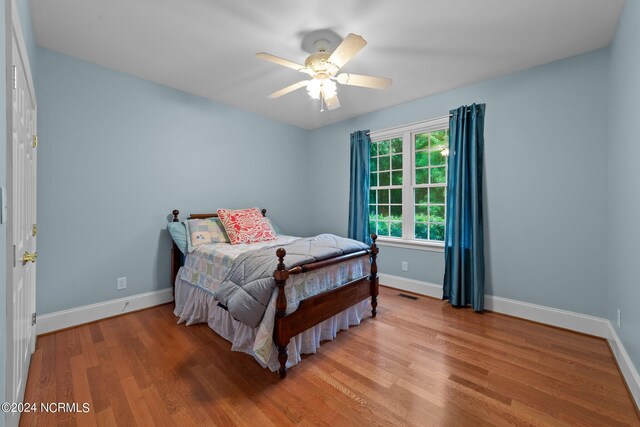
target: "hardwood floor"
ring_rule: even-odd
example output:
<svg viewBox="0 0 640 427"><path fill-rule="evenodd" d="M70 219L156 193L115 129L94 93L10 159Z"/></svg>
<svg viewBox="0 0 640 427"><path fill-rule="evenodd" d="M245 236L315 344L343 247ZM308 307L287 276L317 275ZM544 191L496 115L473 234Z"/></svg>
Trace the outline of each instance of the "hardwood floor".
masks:
<svg viewBox="0 0 640 427"><path fill-rule="evenodd" d="M230 344L204 325L176 325L170 304L39 337L29 373L25 402L74 402L90 404L89 413L24 413L20 425L119 425L123 426L288 425L443 425L447 426L510 425L547 425L640 426L640 420L606 341L493 313L476 314L469 310L457 310L440 301L422 297L416 301L400 297L395 289L381 288L377 319L366 318L361 325L340 333L335 341L324 342L319 351L288 371L287 379L280 381L277 374L261 368L249 355L230 351Z"/></svg>

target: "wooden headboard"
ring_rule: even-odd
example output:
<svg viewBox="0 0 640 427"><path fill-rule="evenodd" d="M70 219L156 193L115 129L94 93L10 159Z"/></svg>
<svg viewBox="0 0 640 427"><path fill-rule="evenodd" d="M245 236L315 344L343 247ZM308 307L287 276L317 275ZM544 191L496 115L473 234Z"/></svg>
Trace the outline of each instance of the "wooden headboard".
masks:
<svg viewBox="0 0 640 427"><path fill-rule="evenodd" d="M195 214L190 214L188 218L189 219L204 219L214 217L218 217L218 213L199 213ZM174 210L172 211L173 217L172 222L179 222L178 216L179 214L179 210ZM265 209L261 209L261 212L264 218L266 215L267 210Z"/></svg>
<svg viewBox="0 0 640 427"><path fill-rule="evenodd" d="M175 279L177 275L178 271L182 264L182 254L173 240L172 239L171 260L171 284L174 291L174 297L175 295ZM203 219L215 217L219 217L217 213L197 213L195 214L190 214L188 219ZM172 211L173 218L171 222L179 222L178 216L180 212L177 209ZM267 209L261 209L262 217L266 217Z"/></svg>

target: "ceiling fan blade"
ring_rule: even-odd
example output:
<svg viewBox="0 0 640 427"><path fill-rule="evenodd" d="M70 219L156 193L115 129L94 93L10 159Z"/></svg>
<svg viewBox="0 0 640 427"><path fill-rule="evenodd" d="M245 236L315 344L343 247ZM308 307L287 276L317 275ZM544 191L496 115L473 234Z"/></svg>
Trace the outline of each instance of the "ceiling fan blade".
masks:
<svg viewBox="0 0 640 427"><path fill-rule="evenodd" d="M339 68L343 67L346 63L358 53L367 43L360 35L350 33L335 50L326 61L333 64Z"/></svg>
<svg viewBox="0 0 640 427"><path fill-rule="evenodd" d="M309 71L305 66L298 64L280 57L263 52L258 52L260 53L256 53L256 57L268 61L272 62L276 64L290 68L301 72L308 73Z"/></svg>
<svg viewBox="0 0 640 427"><path fill-rule="evenodd" d="M340 107L340 103L336 94L329 98L325 96L323 91L323 97L326 107L327 105L328 110L334 110Z"/></svg>
<svg viewBox="0 0 640 427"><path fill-rule="evenodd" d="M392 83L392 79L387 78L353 74L344 73L337 76L336 79L340 84L347 85L378 89L384 89L390 87Z"/></svg>
<svg viewBox="0 0 640 427"><path fill-rule="evenodd" d="M273 93L272 94L268 96L268 98L273 99L278 98L284 95L301 88L306 86L308 84L309 80L305 80L293 84Z"/></svg>

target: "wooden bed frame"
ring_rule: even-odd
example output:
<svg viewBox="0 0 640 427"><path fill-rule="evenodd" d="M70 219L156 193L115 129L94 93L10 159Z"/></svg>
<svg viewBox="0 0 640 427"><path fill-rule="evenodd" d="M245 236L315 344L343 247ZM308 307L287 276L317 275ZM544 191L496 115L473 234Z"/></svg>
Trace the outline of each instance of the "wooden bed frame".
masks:
<svg viewBox="0 0 640 427"><path fill-rule="evenodd" d="M371 248L287 269L284 260L286 253L285 248L278 248L275 253L279 261L274 276L278 289L274 330L274 341L278 349L279 372L280 378L285 378L287 373L286 364L288 358L287 347L291 338L354 305L366 299L371 297L372 317L376 318L377 308L377 299L379 291L379 281L377 275L377 261L378 248L376 244L377 235L373 234ZM289 276L308 272L344 262L368 254L370 258L371 268L370 274L349 282L339 287L308 298L300 302L297 310L290 314L286 315L287 303L285 293L286 282ZM171 252L171 270L172 286L175 294L175 280L179 269L182 264L182 255L174 241ZM189 219L203 219L219 216L213 212L204 214L190 214ZM173 222L178 222L179 210L173 210ZM262 209L262 215L266 217L266 209Z"/></svg>

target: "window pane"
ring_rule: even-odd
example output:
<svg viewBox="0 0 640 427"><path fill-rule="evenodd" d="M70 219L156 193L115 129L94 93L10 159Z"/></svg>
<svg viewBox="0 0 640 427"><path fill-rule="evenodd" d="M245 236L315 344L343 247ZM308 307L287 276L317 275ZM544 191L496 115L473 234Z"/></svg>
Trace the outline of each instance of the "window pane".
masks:
<svg viewBox="0 0 640 427"><path fill-rule="evenodd" d="M397 154L399 155L393 155L392 158L392 165L391 169L395 170L402 169L403 162L402 161L402 154Z"/></svg>
<svg viewBox="0 0 640 427"><path fill-rule="evenodd" d="M427 184L428 182L428 168L423 168L419 169L416 169L416 184Z"/></svg>
<svg viewBox="0 0 640 427"><path fill-rule="evenodd" d="M417 150L427 148L428 142L428 133L425 133L421 134L417 134L415 137L415 149Z"/></svg>
<svg viewBox="0 0 640 427"><path fill-rule="evenodd" d="M430 165L432 166L436 166L445 165L446 163L446 157L442 155L440 150L435 150L437 151L431 151L430 154Z"/></svg>
<svg viewBox="0 0 640 427"><path fill-rule="evenodd" d="M428 188L416 188L415 190L415 194L414 201L415 199L415 204L424 204L428 203Z"/></svg>
<svg viewBox="0 0 640 427"><path fill-rule="evenodd" d="M370 186L373 187L377 186L378 185L377 176L379 176L375 173L371 173L370 176Z"/></svg>
<svg viewBox="0 0 640 427"><path fill-rule="evenodd" d="M389 234L389 223L385 221L379 221L377 224L378 228L377 233L379 235L388 236Z"/></svg>
<svg viewBox="0 0 640 427"><path fill-rule="evenodd" d="M390 211L392 219L397 220L401 220L402 218L402 206L396 205L392 205L391 207L391 211Z"/></svg>
<svg viewBox="0 0 640 427"><path fill-rule="evenodd" d="M369 195L369 203L372 204L376 204L376 200L377 200L376 196L377 194L375 190L370 190Z"/></svg>
<svg viewBox="0 0 640 427"><path fill-rule="evenodd" d="M424 167L428 166L428 152L426 151L415 152L415 166L418 167Z"/></svg>
<svg viewBox="0 0 640 427"><path fill-rule="evenodd" d="M418 222L426 222L428 219L428 206L426 205L417 205L415 208L415 221Z"/></svg>
<svg viewBox="0 0 640 427"><path fill-rule="evenodd" d="M370 233L377 233L376 221L370 218L369 223L369 227Z"/></svg>
<svg viewBox="0 0 640 427"><path fill-rule="evenodd" d="M376 172L377 170L377 159L375 158L371 158L369 164L370 162L370 172Z"/></svg>
<svg viewBox="0 0 640 427"><path fill-rule="evenodd" d="M430 182L433 183L446 183L446 168L444 167L438 167L434 168L431 168L431 175Z"/></svg>
<svg viewBox="0 0 640 427"><path fill-rule="evenodd" d="M379 185L382 186L386 186L390 185L390 172L383 172L379 174L380 178Z"/></svg>
<svg viewBox="0 0 640 427"><path fill-rule="evenodd" d="M402 202L402 189L393 189L391 190L390 191L390 202L394 204L401 204Z"/></svg>
<svg viewBox="0 0 640 427"><path fill-rule="evenodd" d="M423 223L415 223L415 238L418 239L427 239L428 237L427 232L428 232L427 228L427 224Z"/></svg>
<svg viewBox="0 0 640 427"><path fill-rule="evenodd" d="M429 209L430 212L429 221L434 222L444 222L445 220L445 210L444 206L430 206Z"/></svg>
<svg viewBox="0 0 640 427"><path fill-rule="evenodd" d="M394 171L390 174L392 174L392 185L402 185L403 178L402 177L402 171Z"/></svg>
<svg viewBox="0 0 640 427"><path fill-rule="evenodd" d="M379 158L379 170L382 171L386 171L390 170L390 156L384 156Z"/></svg>
<svg viewBox="0 0 640 427"><path fill-rule="evenodd" d="M388 219L389 215L389 206L387 205L378 205L378 213L379 219Z"/></svg>
<svg viewBox="0 0 640 427"><path fill-rule="evenodd" d="M430 203L435 204L444 204L445 202L445 191L444 187L434 187L430 188Z"/></svg>
<svg viewBox="0 0 640 427"><path fill-rule="evenodd" d="M448 145L448 130L438 130L440 131L435 131L430 133L431 139L430 137L431 147L433 148L438 147L442 145Z"/></svg>
<svg viewBox="0 0 640 427"><path fill-rule="evenodd" d="M445 229L444 224L430 224L429 227L429 236L430 240L444 241L444 235Z"/></svg>
<svg viewBox="0 0 640 427"><path fill-rule="evenodd" d="M378 154L380 155L384 155L389 154L390 150L389 144L389 140L385 140L378 143Z"/></svg>
<svg viewBox="0 0 640 427"><path fill-rule="evenodd" d="M391 222L390 225L390 233L391 237L402 237L402 223L400 222Z"/></svg>
<svg viewBox="0 0 640 427"><path fill-rule="evenodd" d="M389 190L385 190L378 190L378 203L383 204L387 204L389 201Z"/></svg>
<svg viewBox="0 0 640 427"><path fill-rule="evenodd" d="M376 142L372 142L370 145L370 157L376 156L377 154L377 144Z"/></svg>
<svg viewBox="0 0 640 427"><path fill-rule="evenodd" d="M376 208L377 208L375 204L371 204L370 206L369 204L369 216L375 218L376 214Z"/></svg>
<svg viewBox="0 0 640 427"><path fill-rule="evenodd" d="M402 138L395 138L391 140L391 143L392 153L401 153L402 151Z"/></svg>

